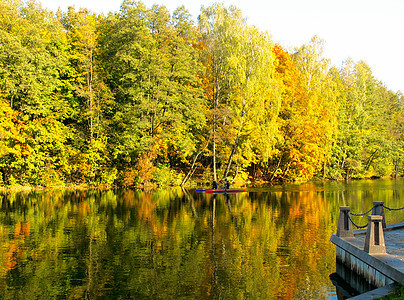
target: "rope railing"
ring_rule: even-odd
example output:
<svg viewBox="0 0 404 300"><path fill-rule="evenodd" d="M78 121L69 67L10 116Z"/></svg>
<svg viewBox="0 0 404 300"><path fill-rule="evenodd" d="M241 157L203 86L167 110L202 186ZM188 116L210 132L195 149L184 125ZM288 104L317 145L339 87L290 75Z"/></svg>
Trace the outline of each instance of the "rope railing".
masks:
<svg viewBox="0 0 404 300"><path fill-rule="evenodd" d="M373 210L373 207L366 212L361 214L357 214L350 212L350 215L357 216L362 216L366 215Z"/></svg>
<svg viewBox="0 0 404 300"><path fill-rule="evenodd" d="M367 227L363 250L370 254L386 254L386 247L384 237L384 232L386 225L384 215L384 202L374 201L371 209L361 214L355 214L350 212L350 206L340 206L340 211L336 236L337 237L346 239L355 238L355 235L353 231L353 226L362 229ZM357 225L351 216L362 216L369 214L372 210L372 214L367 216L368 221L366 225ZM390 210L403 210L404 208L399 208L393 209L385 207Z"/></svg>
<svg viewBox="0 0 404 300"><path fill-rule="evenodd" d="M351 215L361 217L369 214L375 208L380 206L385 208L389 210L390 211L397 211L404 210L404 207L398 208L390 208L386 206L382 203L377 203L379 204L375 204L372 208L365 212L360 214L353 213L349 211L348 213L347 211L347 216L351 223L357 228L362 229L367 227L368 225L368 224L361 226L362 225L358 225L352 220Z"/></svg>
<svg viewBox="0 0 404 300"><path fill-rule="evenodd" d="M404 207L398 208L390 208L384 205L382 205L383 207L391 211L396 211L403 210L404 208Z"/></svg>
<svg viewBox="0 0 404 300"><path fill-rule="evenodd" d="M338 222L337 235L339 237L343 237L347 238L354 237L353 226L357 228L362 229L367 227L369 231L371 227L369 224L373 224L373 222L380 222L382 231L386 228L386 224L384 214L384 208L385 208L391 211L395 211L404 210L404 207L398 208L392 208L385 206L383 202L373 201L373 207L367 211L360 214L350 212L350 207L346 206L340 206L340 213ZM360 225L355 222L352 218L352 216L361 217L365 216L366 214L369 221L364 225ZM371 211L371 215L368 215Z"/></svg>
<svg viewBox="0 0 404 300"><path fill-rule="evenodd" d="M366 228L368 225L368 224L361 226L356 224L352 219L350 215L352 214L353 215L355 214L349 213L347 214L348 218L352 224L356 227L360 229Z"/></svg>

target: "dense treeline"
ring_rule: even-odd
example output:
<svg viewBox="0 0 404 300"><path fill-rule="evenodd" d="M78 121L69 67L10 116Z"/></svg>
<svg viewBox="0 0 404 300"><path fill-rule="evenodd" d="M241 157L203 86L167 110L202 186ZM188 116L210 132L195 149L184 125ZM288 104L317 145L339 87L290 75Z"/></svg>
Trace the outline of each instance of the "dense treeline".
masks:
<svg viewBox="0 0 404 300"><path fill-rule="evenodd" d="M202 8L196 25L185 8L181 7L170 14L164 6L145 7L143 3L125 0L119 12L105 16L71 8L66 12L51 13L35 1L0 0L0 184L7 185L117 184L123 186L134 186L152 183L177 185L196 180L209 181L226 177L236 181L306 181L315 177L337 179L403 175L403 135L404 115L402 93L389 91L374 77L367 63L347 60L340 69L332 66L322 53L323 42L316 37L291 53L274 43L269 34L247 24L240 11L234 7L227 8L218 4Z"/></svg>

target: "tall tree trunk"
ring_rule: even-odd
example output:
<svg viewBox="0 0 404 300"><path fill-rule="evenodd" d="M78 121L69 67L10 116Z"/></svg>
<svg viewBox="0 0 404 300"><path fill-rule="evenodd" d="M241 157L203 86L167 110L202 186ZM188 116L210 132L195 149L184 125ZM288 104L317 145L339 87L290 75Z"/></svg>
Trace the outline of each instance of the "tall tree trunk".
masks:
<svg viewBox="0 0 404 300"><path fill-rule="evenodd" d="M278 170L279 167L281 162L282 156L283 155L281 155L278 161L277 165L275 169L272 173L269 179L270 182L273 180L277 170Z"/></svg>
<svg viewBox="0 0 404 300"><path fill-rule="evenodd" d="M100 136L100 111L101 109L100 104L100 100L101 96L99 92L97 94L96 100L97 98L96 107L97 107L96 110L97 113L96 118L96 125L97 129L96 138L98 140Z"/></svg>
<svg viewBox="0 0 404 300"><path fill-rule="evenodd" d="M213 145L213 154L212 152L213 158L213 165L214 181L217 181L216 157L216 140L217 114L218 101L219 85L217 75L214 75L213 94ZM213 66L215 62L213 58Z"/></svg>
<svg viewBox="0 0 404 300"><path fill-rule="evenodd" d="M365 171L368 171L372 162L373 162L375 155L378 151L378 149L376 149L371 155L368 160L366 164Z"/></svg>
<svg viewBox="0 0 404 300"><path fill-rule="evenodd" d="M246 104L245 97L243 97L243 106L242 111L240 124L235 142L234 142L231 154L230 154L226 169L224 173L223 178L226 178L228 175L232 163L233 157L238 147L239 142L242 129L243 129L243 124L245 112L245 106Z"/></svg>
<svg viewBox="0 0 404 300"><path fill-rule="evenodd" d="M212 152L213 158L213 166L214 180L217 181L217 177L216 162L216 114L214 111L213 120L213 154Z"/></svg>
<svg viewBox="0 0 404 300"><path fill-rule="evenodd" d="M399 164L400 160L399 159L395 159L394 162L395 175L394 176L395 180L398 176L399 170Z"/></svg>
<svg viewBox="0 0 404 300"><path fill-rule="evenodd" d="M235 142L234 142L231 154L230 154L226 169L224 173L223 178L225 178L227 177L230 170L231 165L232 163L233 157L237 149L239 143L240 135L240 131L239 131L236 138Z"/></svg>
<svg viewBox="0 0 404 300"><path fill-rule="evenodd" d="M93 128L93 93L92 89L93 73L93 64L92 49L90 50L89 59L89 69L87 73L87 85L89 93L89 113L90 117L89 118L90 136L90 140L92 141L94 137Z"/></svg>
<svg viewBox="0 0 404 300"><path fill-rule="evenodd" d="M204 147L198 152L194 159L190 169L187 174L184 178L180 186L182 187L192 176L195 170L195 165L197 160L199 156L207 147L211 138L211 136L209 136L209 138L206 143Z"/></svg>

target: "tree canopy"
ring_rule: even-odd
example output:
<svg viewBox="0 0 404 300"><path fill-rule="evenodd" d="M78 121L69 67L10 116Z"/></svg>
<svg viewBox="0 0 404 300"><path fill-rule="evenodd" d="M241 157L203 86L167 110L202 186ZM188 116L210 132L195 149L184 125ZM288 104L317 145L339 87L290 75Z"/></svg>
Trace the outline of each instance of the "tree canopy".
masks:
<svg viewBox="0 0 404 300"><path fill-rule="evenodd" d="M341 67L332 66L323 53L324 42L318 37L292 51L288 51L274 41L268 33L248 24L239 9L216 4L202 8L196 23L183 5L171 13L162 5L147 7L141 2L125 0L119 12L106 15L92 13L86 9L50 12L34 1L0 0L0 178L0 184L5 186L24 185L49 186L75 184L135 186L152 184L171 185L227 179L234 182L263 181L307 181L314 178L343 179L403 175L403 94L389 90L375 77L366 62L347 59Z"/></svg>

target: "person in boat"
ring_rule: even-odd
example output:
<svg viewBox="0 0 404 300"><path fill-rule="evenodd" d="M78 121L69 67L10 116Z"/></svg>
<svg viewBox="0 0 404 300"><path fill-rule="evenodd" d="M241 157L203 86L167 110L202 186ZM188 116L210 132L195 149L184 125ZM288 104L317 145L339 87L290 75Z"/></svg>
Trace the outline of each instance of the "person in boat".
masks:
<svg viewBox="0 0 404 300"><path fill-rule="evenodd" d="M218 184L217 184L216 180L214 180L212 186L213 189L217 189L218 188Z"/></svg>
<svg viewBox="0 0 404 300"><path fill-rule="evenodd" d="M226 190L230 188L230 184L228 180L227 179L225 180L224 189L226 189Z"/></svg>

